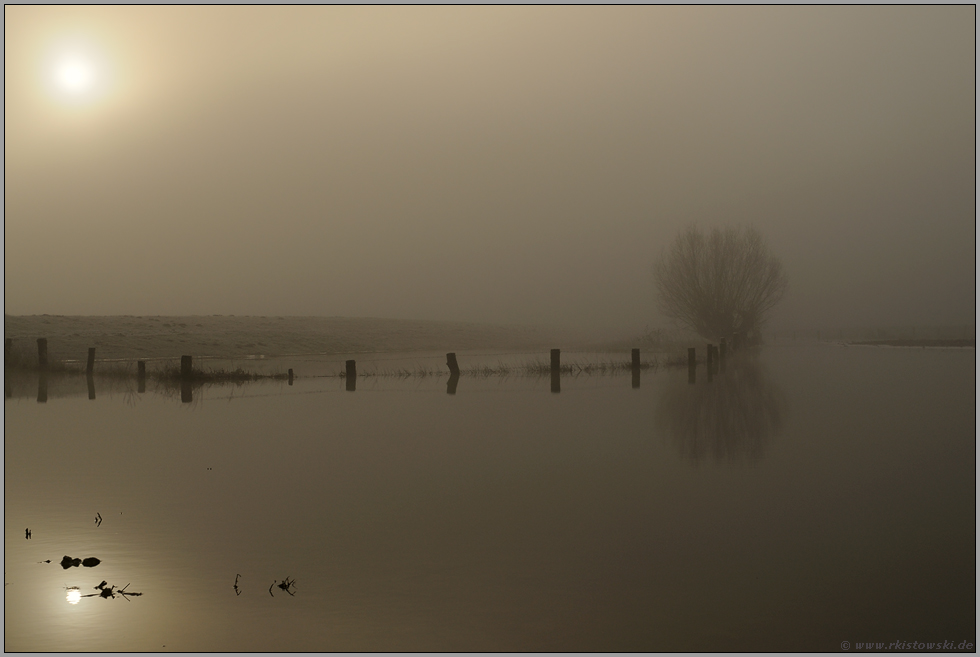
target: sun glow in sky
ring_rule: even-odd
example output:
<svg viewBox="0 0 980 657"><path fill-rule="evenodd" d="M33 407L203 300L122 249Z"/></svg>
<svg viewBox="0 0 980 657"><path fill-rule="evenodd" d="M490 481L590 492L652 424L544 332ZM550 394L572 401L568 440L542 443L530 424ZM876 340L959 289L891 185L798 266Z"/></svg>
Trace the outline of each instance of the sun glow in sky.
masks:
<svg viewBox="0 0 980 657"><path fill-rule="evenodd" d="M75 58L70 58L63 61L57 68L57 80L61 87L65 90L72 93L78 93L86 91L92 84L94 80L94 72L91 63L83 59Z"/></svg>
<svg viewBox="0 0 980 657"><path fill-rule="evenodd" d="M89 105L106 97L113 86L110 61L98 44L88 39L74 38L60 40L56 40L47 53L42 73L48 91L53 100L63 106L74 106Z"/></svg>

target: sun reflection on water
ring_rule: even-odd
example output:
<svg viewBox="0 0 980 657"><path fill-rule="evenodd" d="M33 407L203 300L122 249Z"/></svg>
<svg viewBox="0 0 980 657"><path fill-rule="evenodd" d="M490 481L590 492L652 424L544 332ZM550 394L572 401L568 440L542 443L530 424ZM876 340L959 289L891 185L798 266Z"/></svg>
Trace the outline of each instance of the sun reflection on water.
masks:
<svg viewBox="0 0 980 657"><path fill-rule="evenodd" d="M72 604L76 604L80 601L81 595L81 590L77 587L71 587L67 589L67 593L66 598L68 603Z"/></svg>

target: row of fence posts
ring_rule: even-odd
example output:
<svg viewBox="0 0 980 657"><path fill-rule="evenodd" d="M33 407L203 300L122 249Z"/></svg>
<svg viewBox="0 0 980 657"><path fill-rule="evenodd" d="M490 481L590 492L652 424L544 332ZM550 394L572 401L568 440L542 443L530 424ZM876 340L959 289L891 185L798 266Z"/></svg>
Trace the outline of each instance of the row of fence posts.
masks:
<svg viewBox="0 0 980 657"><path fill-rule="evenodd" d="M551 349L550 354L551 393L561 393L561 364L560 349ZM446 356L446 363L451 375L447 382L447 394L455 396L461 372L455 352L448 352ZM640 371L641 367L640 354L640 349L634 347L631 351L631 362L632 388L636 389L640 387ZM346 391L356 391L356 360L347 360L345 369Z"/></svg>
<svg viewBox="0 0 980 657"><path fill-rule="evenodd" d="M725 370L726 348L726 338L720 340L720 349L712 344L707 344L707 381L711 383L714 373ZM185 403L192 402L193 359L191 355L182 355L180 368L181 400ZM38 403L47 402L47 385L46 370L48 365L47 338L37 338L39 368L42 372L39 380ZM561 393L561 360L560 349L551 349L550 357L551 393ZM455 395L461 371L454 351L446 354L450 377L447 383L447 394ZM95 400L94 369L96 347L89 347L87 356L86 371L89 399ZM640 349L634 347L631 351L631 382L633 390L640 388L640 372L641 368ZM356 361L352 359L345 362L346 391L355 391L357 376ZM696 381L696 349L692 346L688 351L689 383L693 385ZM140 359L137 364L138 393L145 393L146 362ZM5 338L5 365L9 364L11 359L12 339ZM288 369L288 384L293 386L294 370ZM738 333L733 338L733 351L739 348ZM7 398L12 395L7 389Z"/></svg>
<svg viewBox="0 0 980 657"><path fill-rule="evenodd" d="M48 395L48 351L47 338L38 338L37 343L39 374L39 380L37 400L40 403L46 403ZM86 369L86 376L88 392L88 397L91 401L96 399L96 394L94 380L94 368L96 351L96 347L89 347L87 352ZM140 359L137 363L137 380L139 393L145 393L146 363ZM12 338L5 338L4 367L11 365L12 351ZM5 384L5 396L9 398L13 395L9 387Z"/></svg>
<svg viewBox="0 0 980 657"><path fill-rule="evenodd" d="M37 338L39 374L39 383L37 401L46 404L48 383L47 378L48 359L47 338ZM180 374L181 396L182 402L189 403L193 401L192 381L193 377L193 359L191 355L182 355L181 360ZM95 347L88 347L86 366L86 373L88 396L90 400L96 399L96 394L94 381ZM146 360L137 360L137 393L145 393L146 387ZM5 338L5 367L11 363L12 343L12 338ZM293 385L293 369L288 369L288 385ZM5 385L5 396L9 398L13 395L9 387ZM353 361L348 361L349 367L353 366Z"/></svg>

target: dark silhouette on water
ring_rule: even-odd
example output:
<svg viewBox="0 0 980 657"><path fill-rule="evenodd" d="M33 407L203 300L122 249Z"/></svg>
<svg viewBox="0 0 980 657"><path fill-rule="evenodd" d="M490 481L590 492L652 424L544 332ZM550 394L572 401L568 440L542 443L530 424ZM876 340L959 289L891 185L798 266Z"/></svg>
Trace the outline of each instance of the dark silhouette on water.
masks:
<svg viewBox="0 0 980 657"><path fill-rule="evenodd" d="M269 590L270 596L274 597L273 591L273 587L276 587L287 593L291 596L295 595L290 589L295 586L296 580L287 576L282 582L278 583L275 581L270 585Z"/></svg>
<svg viewBox="0 0 980 657"><path fill-rule="evenodd" d="M30 529L28 528L26 529L25 530L25 538L29 540L30 539L32 538L32 533Z"/></svg>
<svg viewBox="0 0 980 657"><path fill-rule="evenodd" d="M120 595L128 601L129 597L136 597L144 595L140 592L131 592L127 590L129 583L120 589L115 586L109 586L104 579L99 585L93 587L98 593L83 595L78 595L78 598L89 597L99 597L105 599L114 599L116 595ZM70 587L65 590L71 592L80 592L79 587Z"/></svg>
<svg viewBox="0 0 980 657"><path fill-rule="evenodd" d="M181 394L181 403L191 403L193 400L192 384L190 380L182 380L180 384Z"/></svg>
<svg viewBox="0 0 980 657"><path fill-rule="evenodd" d="M90 373L86 375L88 394L88 400L96 400L96 395L94 379L93 375Z"/></svg>
<svg viewBox="0 0 980 657"><path fill-rule="evenodd" d="M787 406L783 394L767 375L763 366L749 354L731 357L725 373L714 377L709 370L708 383L693 386L693 370L689 370L689 384L675 377L665 385L654 411L655 424L673 444L683 457L697 463L709 458L716 461L759 460L769 444L778 435Z"/></svg>
<svg viewBox="0 0 980 657"><path fill-rule="evenodd" d="M63 569L67 569L71 567L77 567L80 565L86 567L95 567L101 563L100 559L93 557L83 559L75 558L65 555L60 563Z"/></svg>

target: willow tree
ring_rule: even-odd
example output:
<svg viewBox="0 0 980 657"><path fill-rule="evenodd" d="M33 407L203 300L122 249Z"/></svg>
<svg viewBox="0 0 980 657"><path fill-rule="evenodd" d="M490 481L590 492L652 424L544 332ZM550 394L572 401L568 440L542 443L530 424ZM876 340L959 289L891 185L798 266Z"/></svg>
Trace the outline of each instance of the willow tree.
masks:
<svg viewBox="0 0 980 657"><path fill-rule="evenodd" d="M715 229L706 234L694 226L681 233L656 264L655 275L661 312L671 318L678 320L706 338L718 338L738 333L744 336L757 336L769 313L781 299L787 287L787 279L781 263L770 251L763 237L753 228L737 228Z"/></svg>

